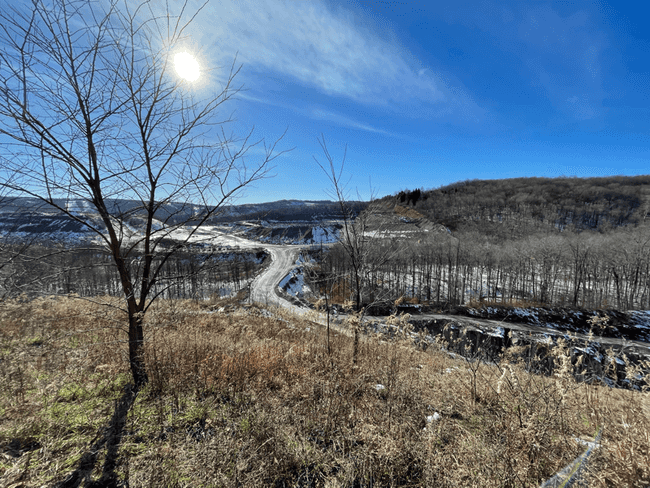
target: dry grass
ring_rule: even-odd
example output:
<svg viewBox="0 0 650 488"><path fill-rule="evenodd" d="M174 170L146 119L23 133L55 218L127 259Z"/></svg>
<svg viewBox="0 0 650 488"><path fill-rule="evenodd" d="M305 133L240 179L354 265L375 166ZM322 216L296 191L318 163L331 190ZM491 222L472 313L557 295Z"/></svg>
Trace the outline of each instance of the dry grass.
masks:
<svg viewBox="0 0 650 488"><path fill-rule="evenodd" d="M390 341L375 335L360 341L357 362L352 365L353 341L347 335L332 333L332 355L328 355L323 327L282 312L230 304L225 312L211 312L205 303L160 301L148 316L146 363L151 380L129 409L118 449L115 471L119 480L132 486L537 486L571 461L584 449L574 438L592 436L603 427L602 445L592 464L590 486L642 486L650 481L650 394L576 383L562 365L553 377L534 376L505 358L500 367L453 358L433 347L424 353L398 337ZM124 316L119 310L72 298L4 302L0 307L0 451L0 486L41 486L59 482L72 472L109 420L129 376L123 330ZM107 453L100 451L90 478L99 478Z"/></svg>

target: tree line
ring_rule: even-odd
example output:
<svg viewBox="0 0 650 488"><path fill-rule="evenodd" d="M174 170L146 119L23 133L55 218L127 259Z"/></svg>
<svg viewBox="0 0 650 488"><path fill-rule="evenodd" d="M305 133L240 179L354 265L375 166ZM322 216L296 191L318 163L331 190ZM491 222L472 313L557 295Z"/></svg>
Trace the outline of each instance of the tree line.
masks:
<svg viewBox="0 0 650 488"><path fill-rule="evenodd" d="M380 302L389 303L403 296L417 303L459 305L470 301L508 304L520 302L551 306L568 306L598 309L613 308L622 310L650 309L650 236L630 231L598 237L582 234L530 236L521 240L498 244L483 240L477 235L443 236L427 243L401 243L390 239L373 243L368 260L374 255L392 256L379 265L369 266L360 275L361 304L366 306ZM330 283L335 301L343 302L354 295L355 286L352 281L355 271L349 257L340 246L334 246L323 258L313 287L319 288L319 283Z"/></svg>
<svg viewBox="0 0 650 488"><path fill-rule="evenodd" d="M20 243L9 244L5 242L3 250L10 259L4 259L0 268L0 296L7 298L22 296L29 297L63 294L73 294L83 297L91 297L103 295L118 296L122 294L119 275L113 264L110 252L101 248L79 248L67 249L63 246L54 244L46 245L33 243L28 246ZM267 255L262 251L219 250L212 252L208 249L187 247L183 250L176 252L161 268L158 279L152 288L152 296L165 298L200 299L243 291L258 271ZM127 263L129 272L136 276L139 267L143 265L143 253L134 253Z"/></svg>

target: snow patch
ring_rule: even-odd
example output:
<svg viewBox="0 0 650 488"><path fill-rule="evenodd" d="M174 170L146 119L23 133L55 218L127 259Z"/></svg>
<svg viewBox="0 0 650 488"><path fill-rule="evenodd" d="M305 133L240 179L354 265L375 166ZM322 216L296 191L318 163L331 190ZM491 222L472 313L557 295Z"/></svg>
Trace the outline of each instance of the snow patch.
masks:
<svg viewBox="0 0 650 488"><path fill-rule="evenodd" d="M279 287L288 294L301 298L310 292L309 287L305 283L303 274L301 268L296 268L289 273L279 284Z"/></svg>
<svg viewBox="0 0 650 488"><path fill-rule="evenodd" d="M487 332L487 335L494 337L498 337L503 338L505 337L505 329L502 327L497 327L497 328L489 332Z"/></svg>
<svg viewBox="0 0 650 488"><path fill-rule="evenodd" d="M338 241L339 235L338 229L331 227L325 227L317 226L312 228L311 232L312 234L311 243L318 244L334 243Z"/></svg>
<svg viewBox="0 0 650 488"><path fill-rule="evenodd" d="M427 422L430 423L434 421L438 421L441 417L439 413L438 412L434 412L434 414L426 417Z"/></svg>

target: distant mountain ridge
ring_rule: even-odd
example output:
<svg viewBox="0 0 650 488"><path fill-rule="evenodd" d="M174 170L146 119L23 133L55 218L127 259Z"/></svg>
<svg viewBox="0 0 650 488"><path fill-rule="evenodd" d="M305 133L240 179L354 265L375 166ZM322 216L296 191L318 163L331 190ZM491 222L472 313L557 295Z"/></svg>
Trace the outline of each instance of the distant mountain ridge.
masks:
<svg viewBox="0 0 650 488"><path fill-rule="evenodd" d="M306 221L334 219L341 219L340 203L326 200L281 200L267 203L235 205L224 207L223 211L214 220L220 222L226 222L238 220L243 220ZM349 202L350 206L357 212L365 208L366 202Z"/></svg>
<svg viewBox="0 0 650 488"><path fill-rule="evenodd" d="M491 240L499 241L550 232L575 231L607 232L611 228L647 226L650 230L650 175L628 177L622 176L598 178L520 178L497 180L472 180L458 182L435 189L406 190L377 200L382 226L388 225L397 233L402 226L406 231L420 232L447 229L453 233L478 233ZM84 225L35 198L23 197L6 197L0 200L0 233L36 234L56 238L88 233ZM219 213L209 220L208 224L230 223L246 221L259 224L266 222L315 222L341 219L339 203L326 200L281 200L273 202L224 206ZM172 224L200 217L204 210L202 205L169 203L162 206L156 214L157 221ZM108 200L109 210L115 214L122 214L125 223L137 228L142 221L141 202L133 200ZM97 214L88 202L78 199L59 199L57 204L100 224ZM367 202L348 202L355 212L362 212Z"/></svg>
<svg viewBox="0 0 650 488"><path fill-rule="evenodd" d="M26 197L5 197L0 202L0 232L6 236L12 235L19 239L29 236L36 236L40 239L69 240L86 240L92 237L86 226L53 207L46 204L36 198ZM284 222L293 221L315 222L340 218L340 209L338 203L329 201L280 200L276 202L224 206L215 216L209 219L208 224L213 224L249 221L255 222L272 221ZM161 206L156 215L157 224L164 222L171 225L200 217L204 211L204 206L190 204L170 203ZM126 225L137 229L143 222L142 203L134 200L108 200L107 204L110 212L121 216ZM96 211L87 201L80 199L58 199L56 203L82 219L101 227L101 221ZM360 210L366 205L361 202L353 202L353 208Z"/></svg>

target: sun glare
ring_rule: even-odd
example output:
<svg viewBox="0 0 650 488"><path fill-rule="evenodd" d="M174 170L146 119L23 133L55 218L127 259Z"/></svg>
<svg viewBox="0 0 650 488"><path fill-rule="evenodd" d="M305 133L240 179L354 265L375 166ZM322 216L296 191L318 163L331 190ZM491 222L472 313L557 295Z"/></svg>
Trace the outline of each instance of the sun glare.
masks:
<svg viewBox="0 0 650 488"><path fill-rule="evenodd" d="M174 63L176 71L180 77L192 82L199 78L200 72L198 63L192 55L186 52L182 52L174 55Z"/></svg>

